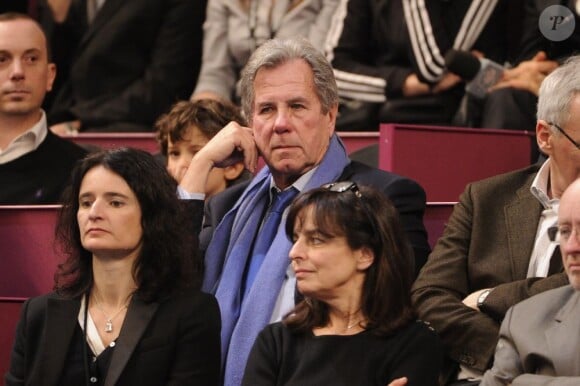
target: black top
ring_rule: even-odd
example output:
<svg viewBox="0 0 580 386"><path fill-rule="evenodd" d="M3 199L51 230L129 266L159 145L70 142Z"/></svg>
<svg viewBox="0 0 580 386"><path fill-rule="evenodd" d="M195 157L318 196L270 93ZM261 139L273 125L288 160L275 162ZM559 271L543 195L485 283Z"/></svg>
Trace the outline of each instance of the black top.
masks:
<svg viewBox="0 0 580 386"><path fill-rule="evenodd" d="M85 385L88 380L91 385L96 386L103 385L111 359L114 348L114 346L108 345L103 352L97 356L95 356L86 339L82 329L77 323L75 330L67 355L66 361L66 365L60 378L59 384L64 385ZM87 355L86 362L82 356ZM85 369L85 362L87 366Z"/></svg>
<svg viewBox="0 0 580 386"><path fill-rule="evenodd" d="M114 132L136 132L151 131L158 116L168 111L175 101L189 98L195 86L201 63L202 41L203 34L202 25L205 18L206 0L106 0L91 23L87 22L86 0L73 0L63 23L56 22L46 0L36 0L39 6L38 15L52 49L52 57L59 71L51 93L45 98L44 105L50 124L78 119L82 122L81 131Z"/></svg>
<svg viewBox="0 0 580 386"><path fill-rule="evenodd" d="M419 321L409 325L390 336L378 336L371 330L348 336L330 335L316 336L312 334L294 334L281 323L270 324L260 333L254 345L248 361L243 381L244 386L288 385L313 386L325 385L343 386L386 386L394 379L405 376L408 378L407 386L436 386L443 359L443 346L435 332L423 322Z"/></svg>
<svg viewBox="0 0 580 386"><path fill-rule="evenodd" d="M220 319L218 304L213 296L194 290L187 290L158 302L146 303L137 295L132 298L113 350L109 350L111 357L107 359L103 351L98 358L104 362L97 364L100 376L97 380L107 386L176 386L186 385L219 386L220 359L219 344ZM81 340L74 335L79 333L78 317L81 303L80 297L69 299L54 293L28 299L24 304L16 332L9 370L5 376L5 386L33 385L38 386L80 385L63 381L68 366L79 366L69 362L71 355L83 359ZM70 350L73 346L78 350L76 355Z"/></svg>
<svg viewBox="0 0 580 386"><path fill-rule="evenodd" d="M58 202L62 191L66 185L70 174L77 161L86 155L87 151L81 147L48 131L47 136L37 149L14 160L0 165L0 204L10 205L23 204L54 204Z"/></svg>

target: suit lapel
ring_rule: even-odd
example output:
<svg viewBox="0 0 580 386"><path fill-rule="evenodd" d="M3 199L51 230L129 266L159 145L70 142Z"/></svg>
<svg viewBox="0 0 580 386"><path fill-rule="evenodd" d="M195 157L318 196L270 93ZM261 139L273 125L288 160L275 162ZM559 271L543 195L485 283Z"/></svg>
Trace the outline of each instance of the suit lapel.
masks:
<svg viewBox="0 0 580 386"><path fill-rule="evenodd" d="M62 371L78 319L78 315L80 307L80 299L74 299L72 300L51 298L47 300L46 323L44 334L44 340L41 344L42 350L39 356L39 367L31 377L31 384L44 385L57 385Z"/></svg>
<svg viewBox="0 0 580 386"><path fill-rule="evenodd" d="M554 366L555 372L558 376L570 376L580 374L580 350L578 350L579 338L578 327L580 324L580 293L571 287L568 287L569 291L566 292L564 298L565 302L558 313L554 317L545 332L546 339Z"/></svg>
<svg viewBox="0 0 580 386"><path fill-rule="evenodd" d="M85 45L92 39L96 32L105 26L106 24L113 16L118 10L118 8L126 2L126 0L106 0L101 9L97 13L94 20L89 26L80 43L79 48L81 51Z"/></svg>
<svg viewBox="0 0 580 386"><path fill-rule="evenodd" d="M104 385L109 386L115 385L150 322L154 315L159 305L158 303L146 303L134 296L129 306L126 318L124 322L114 350L112 356L106 379Z"/></svg>
<svg viewBox="0 0 580 386"><path fill-rule="evenodd" d="M512 274L514 279L527 276L529 261L534 245L535 236L537 231L538 221L542 208L540 203L529 191L532 181L536 174L532 174L525 185L517 191L515 200L504 207L504 212L506 220L506 230L508 237L508 246L512 267Z"/></svg>

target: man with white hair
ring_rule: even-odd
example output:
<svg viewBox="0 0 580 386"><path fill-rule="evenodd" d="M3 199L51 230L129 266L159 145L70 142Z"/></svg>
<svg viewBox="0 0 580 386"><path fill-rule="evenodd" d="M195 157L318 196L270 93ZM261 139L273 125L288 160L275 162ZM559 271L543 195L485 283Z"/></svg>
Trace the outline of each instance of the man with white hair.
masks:
<svg viewBox="0 0 580 386"><path fill-rule="evenodd" d="M540 88L537 113L536 136L539 149L549 157L544 163L469 184L454 209L444 233L435 246L413 287L412 298L420 318L431 323L444 341L450 361L448 379L481 378L483 372L491 366L501 321L510 307L536 294L565 285L569 281L563 271L557 244L549 241L547 229L557 222L559 199L566 188L580 176L580 55L570 59L546 77Z"/></svg>

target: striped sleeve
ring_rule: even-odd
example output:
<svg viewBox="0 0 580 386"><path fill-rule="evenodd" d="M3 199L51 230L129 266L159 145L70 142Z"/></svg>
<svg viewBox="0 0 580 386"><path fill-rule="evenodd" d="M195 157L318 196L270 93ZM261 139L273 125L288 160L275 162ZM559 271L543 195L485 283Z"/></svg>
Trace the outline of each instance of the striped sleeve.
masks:
<svg viewBox="0 0 580 386"><path fill-rule="evenodd" d="M412 49L419 77L428 82L436 82L445 71L444 54L451 47L460 50L470 50L473 46L487 23L497 4L498 0L472 0L463 17L461 25L452 43L441 31L445 30L444 25L445 21L442 15L441 2L430 0L402 0L405 19L407 24Z"/></svg>
<svg viewBox="0 0 580 386"><path fill-rule="evenodd" d="M385 91L386 83L385 79L378 77L367 76L334 69L334 73L337 83L339 94L342 97L368 102L382 103L386 101Z"/></svg>
<svg viewBox="0 0 580 386"><path fill-rule="evenodd" d="M497 5L498 0L482 0L478 1L473 1L464 18L460 29L455 38L453 48L460 50L470 50L474 45L485 26L488 22L492 13Z"/></svg>
<svg viewBox="0 0 580 386"><path fill-rule="evenodd" d="M325 51L327 58L333 65L340 97L368 102L382 103L386 101L385 91L387 82L384 69L368 64L374 49L372 32L370 27L372 22L371 16L372 12L368 0L340 0L332 20L325 46Z"/></svg>
<svg viewBox="0 0 580 386"><path fill-rule="evenodd" d="M327 57L334 67L340 96L368 102L382 103L391 97L401 97L405 80L412 74L416 74L423 83L437 83L445 71L444 54L450 48L465 50L472 49L490 18L499 0L454 0L450 2L439 0L340 0L331 23L325 46ZM400 42L409 45L408 56L398 59L393 57L396 51L390 51L387 42L401 38ZM409 34L395 37L389 34L388 39L376 33L397 33L399 26ZM377 17L379 12L383 19Z"/></svg>

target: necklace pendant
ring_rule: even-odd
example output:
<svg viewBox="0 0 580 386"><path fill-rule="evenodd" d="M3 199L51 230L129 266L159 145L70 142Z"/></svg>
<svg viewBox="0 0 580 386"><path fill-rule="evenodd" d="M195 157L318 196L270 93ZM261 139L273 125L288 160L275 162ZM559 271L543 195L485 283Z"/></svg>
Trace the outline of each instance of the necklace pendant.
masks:
<svg viewBox="0 0 580 386"><path fill-rule="evenodd" d="M113 331L113 324L111 320L107 320L105 324L105 332L110 333Z"/></svg>

